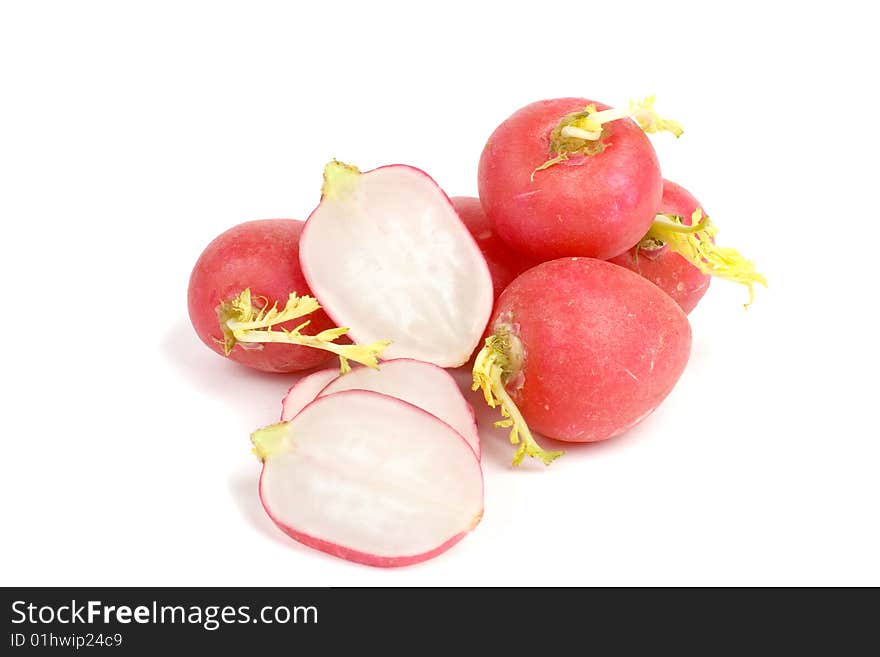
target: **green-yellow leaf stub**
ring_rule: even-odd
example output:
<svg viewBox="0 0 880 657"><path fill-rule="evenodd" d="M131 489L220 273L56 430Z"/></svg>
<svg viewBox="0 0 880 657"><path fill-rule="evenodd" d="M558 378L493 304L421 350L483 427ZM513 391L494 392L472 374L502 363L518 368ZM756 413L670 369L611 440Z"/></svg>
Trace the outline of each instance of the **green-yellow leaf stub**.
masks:
<svg viewBox="0 0 880 657"><path fill-rule="evenodd" d="M590 104L583 110L569 114L562 118L550 135L550 158L534 170L530 176L533 181L536 173L576 156L590 157L602 153L608 145L602 140L606 135L603 125L613 121L632 117L645 132L652 133L667 131L678 137L684 132L681 125L674 120L662 119L653 108L655 96L651 95L640 101L630 101L628 108L613 108L599 111L594 104Z"/></svg>
<svg viewBox="0 0 880 657"><path fill-rule="evenodd" d="M311 322L305 321L291 330L283 329L273 330L274 326L308 315L321 307L315 298L308 296L299 296L294 292L290 293L284 308L280 311L276 304L256 309L252 302L250 289L246 289L233 299L221 302L216 309L224 338L223 342L226 355L239 343L278 343L300 345L324 350L335 354L339 357L341 375L350 371L349 361L354 361L375 369L378 369L378 359L391 341L380 341L365 345L340 345L333 341L348 333L349 328L343 327L328 329L313 335L308 335L301 332Z"/></svg>
<svg viewBox="0 0 880 657"><path fill-rule="evenodd" d="M505 384L512 371L512 355L510 347L510 333L502 328L485 340L485 345L476 358L473 370L473 390L482 390L487 404L493 408L500 406L501 413L504 418L493 425L500 428L510 428L510 442L518 446L512 462L513 466L518 466L526 456L538 458L548 465L565 452L545 450L536 442L519 410L506 390Z"/></svg>
<svg viewBox="0 0 880 657"><path fill-rule="evenodd" d="M257 430L251 434L251 441L253 445L253 453L262 461L271 456L279 452L283 447L289 431L288 422L279 422Z"/></svg>
<svg viewBox="0 0 880 657"><path fill-rule="evenodd" d="M736 249L716 246L714 239L719 230L698 207L691 216L691 226L684 225L681 217L675 215L659 214L642 242L663 242L705 274L735 282L747 286L749 293L749 302L744 304L746 308L754 301L754 287L756 283L767 287L766 278L755 269L754 263L741 255Z"/></svg>
<svg viewBox="0 0 880 657"><path fill-rule="evenodd" d="M659 132L670 132L677 138L681 136L684 131L681 125L675 120L661 118L653 108L656 98L654 94L638 102L630 100L630 111L632 116L645 132L651 134Z"/></svg>
<svg viewBox="0 0 880 657"><path fill-rule="evenodd" d="M361 173L359 169L352 165L344 163L334 159L329 163L325 167L323 175L322 197L326 199L337 199L346 197L352 192Z"/></svg>

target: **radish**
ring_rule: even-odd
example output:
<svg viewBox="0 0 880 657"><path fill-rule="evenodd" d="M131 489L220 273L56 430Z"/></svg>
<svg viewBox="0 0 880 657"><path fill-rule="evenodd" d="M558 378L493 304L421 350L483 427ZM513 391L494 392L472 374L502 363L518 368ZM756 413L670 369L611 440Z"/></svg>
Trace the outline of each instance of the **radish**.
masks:
<svg viewBox="0 0 880 657"><path fill-rule="evenodd" d="M486 260L490 273L493 285L494 297L497 298L503 290L516 276L538 263L511 249L498 235L482 208L478 198L459 196L450 199L458 214L472 235Z"/></svg>
<svg viewBox="0 0 880 657"><path fill-rule="evenodd" d="M480 441L473 410L463 396L456 382L447 371L433 364L409 359L396 359L382 362L381 371L363 367L355 368L345 376L338 376L338 371L333 369L319 371L307 377L289 391L282 405L282 421L290 420L313 399L346 390L368 390L392 396L421 408L447 423L464 437L479 458L480 452Z"/></svg>
<svg viewBox="0 0 880 657"><path fill-rule="evenodd" d="M651 227L641 241L628 252L615 257L611 261L639 273L653 282L675 299L687 313L691 311L706 291L711 275L745 285L749 293L748 307L754 299L754 284L768 285L765 277L756 271L754 263L746 259L736 249L717 246L714 239L718 230L704 213L697 200L685 188L665 179L663 195L657 216Z"/></svg>
<svg viewBox="0 0 880 657"><path fill-rule="evenodd" d="M188 304L190 319L200 339L214 351L244 365L267 372L292 372L312 368L326 362L330 351L340 356L343 372L348 368L348 358L373 367L385 343L362 346L336 344L335 340L345 335L347 329L334 327L311 294L300 267L298 256L299 243L304 224L290 219L273 219L247 222L227 230L209 244L196 262L189 281Z"/></svg>
<svg viewBox="0 0 880 657"><path fill-rule="evenodd" d="M334 160L325 168L321 202L308 219L300 241L300 261L305 278L331 318L350 329L350 335L356 342L369 343L386 339L392 341L383 354L388 358L410 358L430 362L445 368L465 364L478 343L491 313L493 298L492 282L486 262L446 195L426 173L406 165L390 165L363 173L354 167Z"/></svg>
<svg viewBox="0 0 880 657"><path fill-rule="evenodd" d="M447 550L478 524L483 514L483 483L480 465L472 449L454 429L429 413L399 399L371 391L349 390L321 397L305 407L293 420L263 428L252 435L255 452L263 463L259 496L268 515L284 532L301 543L344 559L375 566L403 566L429 559Z"/></svg>
<svg viewBox="0 0 880 657"><path fill-rule="evenodd" d="M613 263L624 267L642 276L656 285L674 299L686 313L690 313L707 291L712 277L704 273L680 254L671 249L667 243L646 237L630 250L608 260ZM691 215L700 207L700 203L684 188L669 180L664 180L662 197L657 214L666 214L680 217L682 225L691 226Z"/></svg>
<svg viewBox="0 0 880 657"><path fill-rule="evenodd" d="M654 410L671 391L687 363L691 341L690 326L682 309L656 286L632 272L608 262L586 258L568 258L545 262L517 277L499 298L490 325L491 332L473 367L474 389L482 389L489 406L500 406L505 419L496 425L511 428L511 442L518 445L513 464L518 465L526 455L540 458L547 465L562 452L544 450L536 442L529 428L553 439L575 442L591 442L610 438L637 424Z"/></svg>
<svg viewBox="0 0 880 657"><path fill-rule="evenodd" d="M645 235L653 220L661 197L662 181L656 154L644 131L655 132L664 129L680 136L682 130L676 122L661 120L653 109L653 96L640 103L632 103L628 109L612 109L600 103L580 98L565 98L535 102L515 112L494 131L483 150L479 165L479 193L483 208L502 239L519 252L539 262L566 256L587 256L604 259L616 256L634 245Z"/></svg>
<svg viewBox="0 0 880 657"><path fill-rule="evenodd" d="M330 356L327 352L290 345L243 345L233 349L235 343L226 337L226 329L218 320L218 310L223 304L239 296L244 289L251 289L254 299L264 304L286 299L291 290L311 294L300 269L297 254L303 222L287 219L272 219L246 222L229 229L213 240L201 254L191 274L188 291L188 308L191 321L199 338L214 351L244 365L268 372L289 372L315 367L327 361ZM310 330L316 332L333 327L324 311L316 310L307 318L311 320Z"/></svg>
<svg viewBox="0 0 880 657"><path fill-rule="evenodd" d="M281 421L287 421L291 419L316 398L321 391L333 380L340 376L339 369L334 367L317 371L303 377L290 388L282 401Z"/></svg>

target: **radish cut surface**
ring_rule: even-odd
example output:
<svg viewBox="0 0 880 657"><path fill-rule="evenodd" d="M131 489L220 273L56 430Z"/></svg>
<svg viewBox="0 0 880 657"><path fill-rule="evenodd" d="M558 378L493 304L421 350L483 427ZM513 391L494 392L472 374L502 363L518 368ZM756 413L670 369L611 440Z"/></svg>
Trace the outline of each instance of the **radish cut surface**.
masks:
<svg viewBox="0 0 880 657"><path fill-rule="evenodd" d="M333 320L350 329L350 337L359 344L391 340L383 355L388 358L412 358L451 368L465 363L478 343L491 313L493 298L492 283L486 261L445 194L425 172L405 165L386 166L364 173L349 165L333 161L325 169L321 203L309 218L300 240L300 264L311 288Z"/></svg>
<svg viewBox="0 0 880 657"><path fill-rule="evenodd" d="M471 448L455 430L432 415L402 400L370 391L354 390L332 394L314 401L288 423L280 423L255 432L251 438L264 465L259 487L262 504L275 523L297 541L343 558L375 566L401 566L431 558L451 547L480 521L483 509L483 486L480 466Z"/></svg>
<svg viewBox="0 0 880 657"><path fill-rule="evenodd" d="M408 359L398 359L383 362L379 370L363 367L354 368L350 373L338 377L338 369L320 371L305 378L290 390L283 403L282 421L290 420L313 399L346 390L368 390L385 394L402 400L421 408L445 422L462 435L477 455L480 456L480 441L473 410L463 396L456 382L446 370L430 363ZM326 387L316 388L322 380L327 381ZM327 378L326 372L332 373L333 377Z"/></svg>
<svg viewBox="0 0 880 657"><path fill-rule="evenodd" d="M289 421L306 406L315 399L318 394L334 379L340 375L339 367L333 367L315 372L302 378L291 387L282 401L281 421Z"/></svg>

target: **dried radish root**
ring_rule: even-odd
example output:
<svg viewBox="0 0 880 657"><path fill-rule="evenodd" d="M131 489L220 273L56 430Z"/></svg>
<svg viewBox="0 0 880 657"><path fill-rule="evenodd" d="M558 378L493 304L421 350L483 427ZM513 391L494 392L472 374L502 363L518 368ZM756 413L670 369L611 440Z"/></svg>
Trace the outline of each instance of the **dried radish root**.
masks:
<svg viewBox="0 0 880 657"><path fill-rule="evenodd" d="M347 560L380 567L404 566L426 560L446 551L479 523L483 512L483 483L480 465L472 449L456 430L427 412L396 398L370 391L348 390L316 399L290 421L271 425L252 434L253 449L263 463L259 498L270 517L285 533L303 544Z"/></svg>
<svg viewBox="0 0 880 657"><path fill-rule="evenodd" d="M373 368L378 368L378 359L389 342L384 340L365 345L336 343L335 341L348 333L348 328L330 328L313 335L306 334L302 331L310 324L310 320L304 321L289 329L283 328L283 324L297 320L321 308L316 298L290 293L284 308L279 310L277 302L270 307L256 308L252 302L250 289L246 289L233 300L221 303L217 311L219 322L225 338L225 348L227 355L233 350L236 344L255 345L261 347L265 344L286 344L309 347L330 352L338 356L340 363L340 373L345 375L350 369L349 359Z"/></svg>

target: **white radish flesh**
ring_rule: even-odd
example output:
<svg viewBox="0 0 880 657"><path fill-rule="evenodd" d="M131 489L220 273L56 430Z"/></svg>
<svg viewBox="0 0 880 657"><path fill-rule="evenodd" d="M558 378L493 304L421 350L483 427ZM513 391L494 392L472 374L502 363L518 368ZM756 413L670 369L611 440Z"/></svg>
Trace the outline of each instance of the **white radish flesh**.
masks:
<svg viewBox="0 0 880 657"><path fill-rule="evenodd" d="M447 424L428 413L401 400L371 391L351 390L324 396L311 403L290 422L273 425L254 433L252 440L264 464L260 484L261 502L274 522L297 541L343 558L375 566L401 566L429 559L451 547L480 521L483 509L483 488L481 468L470 446Z"/></svg>
<svg viewBox="0 0 880 657"><path fill-rule="evenodd" d="M317 371L302 378L291 387L282 401L281 421L289 421L307 405L316 398L319 393L334 379L340 375L339 366Z"/></svg>
<svg viewBox="0 0 880 657"><path fill-rule="evenodd" d="M354 368L350 373L338 377L338 369L318 372L305 378L290 390L283 403L282 421L291 420L310 400L306 396L312 393L312 399L346 390L370 390L398 398L421 408L442 420L460 433L479 457L480 453L480 440L472 408L464 398L457 383L447 371L433 364L409 359L397 359L382 362L379 370L363 367ZM324 388L317 389L317 384L325 380L329 381ZM325 371L336 375L328 379Z"/></svg>
<svg viewBox="0 0 880 657"><path fill-rule="evenodd" d="M349 336L360 345L388 339L393 343L384 350L385 358L410 358L431 362L445 368L465 364L480 340L491 313L493 301L492 283L485 259L445 194L427 174L413 167L395 164L364 173L351 166L335 161L326 167L322 201L309 218L300 240L300 261L305 277L327 313L338 325L350 328Z"/></svg>

